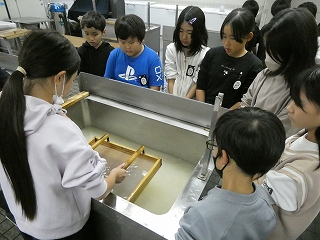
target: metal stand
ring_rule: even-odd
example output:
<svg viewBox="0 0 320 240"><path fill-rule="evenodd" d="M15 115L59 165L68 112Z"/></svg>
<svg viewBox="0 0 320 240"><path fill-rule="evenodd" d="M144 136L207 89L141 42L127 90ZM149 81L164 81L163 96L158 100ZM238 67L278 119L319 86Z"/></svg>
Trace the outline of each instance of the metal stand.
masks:
<svg viewBox="0 0 320 240"><path fill-rule="evenodd" d="M222 93L220 93L216 96L214 105L212 118L209 132L208 136L208 140L212 140L212 134L218 119L220 116L220 112L221 106L223 99L224 94ZM200 162L202 162L202 166L201 171L198 177L199 179L204 181L207 177L209 172L209 169L208 169L210 161L212 158L212 151L210 150L206 147L205 151L202 157L201 158Z"/></svg>
<svg viewBox="0 0 320 240"><path fill-rule="evenodd" d="M4 0L4 2L6 10L9 20L11 20L11 16L9 12L8 6L6 2L6 0Z"/></svg>
<svg viewBox="0 0 320 240"><path fill-rule="evenodd" d="M96 4L95 0L92 0L93 10L96 11Z"/></svg>

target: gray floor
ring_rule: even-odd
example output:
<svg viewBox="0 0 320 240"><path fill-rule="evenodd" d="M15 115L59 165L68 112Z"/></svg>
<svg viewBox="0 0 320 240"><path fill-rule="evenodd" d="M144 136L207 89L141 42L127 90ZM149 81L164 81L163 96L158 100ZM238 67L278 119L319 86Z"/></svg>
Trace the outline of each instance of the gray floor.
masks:
<svg viewBox="0 0 320 240"><path fill-rule="evenodd" d="M20 234L20 232L16 226L6 217L6 211L0 208L0 240L23 240L23 238Z"/></svg>

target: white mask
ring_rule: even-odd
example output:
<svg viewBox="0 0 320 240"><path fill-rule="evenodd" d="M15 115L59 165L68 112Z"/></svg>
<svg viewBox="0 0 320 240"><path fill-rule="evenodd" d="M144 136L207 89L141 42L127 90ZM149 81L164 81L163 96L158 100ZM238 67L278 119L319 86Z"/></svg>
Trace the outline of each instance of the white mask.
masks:
<svg viewBox="0 0 320 240"><path fill-rule="evenodd" d="M63 96L64 89L65 83L65 74L64 76L62 90L62 92L60 96L58 96L57 92L57 88L55 83L55 93L52 98L53 104L57 104L60 105L64 103Z"/></svg>
<svg viewBox="0 0 320 240"><path fill-rule="evenodd" d="M273 60L266 51L266 54L265 63L268 69L273 72L279 69L281 65Z"/></svg>

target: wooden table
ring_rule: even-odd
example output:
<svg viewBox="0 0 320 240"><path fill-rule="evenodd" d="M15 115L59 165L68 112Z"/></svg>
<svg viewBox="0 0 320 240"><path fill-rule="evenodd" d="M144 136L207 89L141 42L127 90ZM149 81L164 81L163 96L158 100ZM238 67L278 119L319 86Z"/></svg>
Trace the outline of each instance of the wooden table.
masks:
<svg viewBox="0 0 320 240"><path fill-rule="evenodd" d="M14 39L17 44L18 49L19 51L21 46L20 37L23 36L24 36L30 32L31 30L20 28L11 28L13 29L1 30L0 33L0 39L3 39L9 54L13 55L13 52L9 41L10 39Z"/></svg>
<svg viewBox="0 0 320 240"><path fill-rule="evenodd" d="M46 29L48 29L50 28L47 23L49 22L53 22L55 20L47 18L42 18L34 17L28 16L30 17L21 17L17 18L5 19L5 21L9 21L14 23L18 26L16 27L22 28L24 27L29 28L26 26L30 25L29 26L36 24L36 25L42 23L40 24L44 24L46 27Z"/></svg>
<svg viewBox="0 0 320 240"><path fill-rule="evenodd" d="M66 38L77 48L79 47L86 41L85 38L73 36L67 35L62 35ZM115 48L119 47L119 44L115 42L109 42L111 46L113 46Z"/></svg>

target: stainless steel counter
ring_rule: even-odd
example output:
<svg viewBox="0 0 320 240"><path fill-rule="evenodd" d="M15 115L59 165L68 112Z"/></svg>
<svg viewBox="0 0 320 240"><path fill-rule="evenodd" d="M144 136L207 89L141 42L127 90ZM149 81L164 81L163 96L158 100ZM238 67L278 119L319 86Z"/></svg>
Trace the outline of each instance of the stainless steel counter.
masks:
<svg viewBox="0 0 320 240"><path fill-rule="evenodd" d="M101 202L93 201L92 209L96 216L105 216L111 212L118 218L122 216L134 225L142 226L140 230L131 229L131 231L149 230L158 236L168 239L174 239L174 234L178 228L178 223L186 206L198 200L209 178L202 180L198 178L200 171L207 159L203 158L203 154L206 148L205 141L207 140L211 121L227 110L219 107L218 111L214 111L214 106L152 90L80 72L79 79L80 91L88 91L90 95L68 109L68 116L76 122L81 129L91 126L101 129L129 140L169 154L195 166L193 171L185 185L167 213L158 215L146 210L115 195L111 194ZM208 178L214 168L212 159L208 167ZM103 224L99 217L99 226L106 224L113 219L105 219ZM175 182L166 188L175 188ZM166 198L165 192L161 198ZM113 238L117 239L127 239L125 238Z"/></svg>

